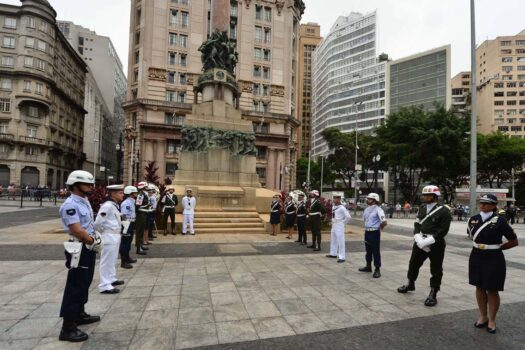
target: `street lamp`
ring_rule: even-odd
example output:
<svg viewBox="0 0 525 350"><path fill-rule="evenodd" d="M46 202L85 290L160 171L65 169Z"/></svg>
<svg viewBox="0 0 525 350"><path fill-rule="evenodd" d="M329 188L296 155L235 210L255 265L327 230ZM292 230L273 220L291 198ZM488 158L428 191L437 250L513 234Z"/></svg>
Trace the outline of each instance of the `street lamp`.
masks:
<svg viewBox="0 0 525 350"><path fill-rule="evenodd" d="M378 190L378 166L381 158L379 154L375 156L374 156L372 160L374 165L374 185L375 191L377 194Z"/></svg>
<svg viewBox="0 0 525 350"><path fill-rule="evenodd" d="M123 155L122 146L121 148L122 139L122 135L121 133L119 143L116 144L117 158L117 171L116 180L119 185L121 181L121 166Z"/></svg>
<svg viewBox="0 0 525 350"><path fill-rule="evenodd" d="M476 42L475 19L475 1L471 0L471 4L470 8L471 12L471 96L471 132L470 137L471 137L470 172L470 211L471 215L477 213L476 206L477 195L476 191L477 187L477 76L476 72L477 68L476 61Z"/></svg>
<svg viewBox="0 0 525 350"><path fill-rule="evenodd" d="M357 215L358 190L358 178L357 174L358 148L359 150L358 141L358 122L359 110L361 106L363 103L363 101L356 101L353 106L356 106L355 127L355 154L354 175L355 179L354 198L355 202L354 203L354 216Z"/></svg>

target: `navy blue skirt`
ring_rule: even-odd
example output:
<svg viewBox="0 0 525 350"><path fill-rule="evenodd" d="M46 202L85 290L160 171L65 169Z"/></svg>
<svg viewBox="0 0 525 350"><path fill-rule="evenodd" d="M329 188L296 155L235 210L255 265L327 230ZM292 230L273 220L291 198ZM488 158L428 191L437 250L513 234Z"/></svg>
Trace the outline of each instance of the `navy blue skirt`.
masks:
<svg viewBox="0 0 525 350"><path fill-rule="evenodd" d="M275 213L271 213L270 219L270 223L274 225L279 224L280 224L280 213L278 212L273 212Z"/></svg>
<svg viewBox="0 0 525 350"><path fill-rule="evenodd" d="M296 216L295 214L286 214L286 227L289 228L293 228L295 224L295 220Z"/></svg>
<svg viewBox="0 0 525 350"><path fill-rule="evenodd" d="M480 250L473 247L469 260L469 283L484 290L503 291L506 277L506 264L503 252L500 250Z"/></svg>

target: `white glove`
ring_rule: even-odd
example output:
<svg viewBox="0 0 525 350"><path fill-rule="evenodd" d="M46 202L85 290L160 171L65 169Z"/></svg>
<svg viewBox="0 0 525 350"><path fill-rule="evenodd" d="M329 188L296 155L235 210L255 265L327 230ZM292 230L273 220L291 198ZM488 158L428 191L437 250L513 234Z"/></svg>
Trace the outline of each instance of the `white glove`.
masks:
<svg viewBox="0 0 525 350"><path fill-rule="evenodd" d="M423 247L426 247L431 245L435 243L435 240L433 236L430 235L428 236L427 237L423 239L422 244L423 242Z"/></svg>
<svg viewBox="0 0 525 350"><path fill-rule="evenodd" d="M95 252L96 253L101 253L103 248L103 243L101 235L96 231L92 237L94 241L93 244L87 245L86 246L87 249Z"/></svg>
<svg viewBox="0 0 525 350"><path fill-rule="evenodd" d="M419 245L424 239L422 234L420 233L414 235L414 240L418 245L419 247Z"/></svg>

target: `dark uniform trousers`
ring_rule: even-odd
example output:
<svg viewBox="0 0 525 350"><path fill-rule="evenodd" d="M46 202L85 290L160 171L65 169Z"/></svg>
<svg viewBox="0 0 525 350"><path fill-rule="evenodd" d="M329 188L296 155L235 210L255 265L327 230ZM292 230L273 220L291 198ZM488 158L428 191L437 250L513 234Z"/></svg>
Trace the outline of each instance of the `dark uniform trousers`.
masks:
<svg viewBox="0 0 525 350"><path fill-rule="evenodd" d="M430 283L430 287L439 290L443 275L443 263L445 252L446 244L445 240L439 240L430 246L430 252L426 253L415 244L414 243L407 276L410 281L416 281L419 273L419 269L428 257L430 260L430 270L431 274Z"/></svg>
<svg viewBox="0 0 525 350"><path fill-rule="evenodd" d="M306 244L307 242L306 223L306 216L299 216L297 217L298 237L298 241L303 243Z"/></svg>
<svg viewBox="0 0 525 350"><path fill-rule="evenodd" d="M319 215L313 215L315 216L310 216L310 223L312 234L312 244L314 247L321 248L321 216Z"/></svg>
<svg viewBox="0 0 525 350"><path fill-rule="evenodd" d="M364 236L365 240L366 258L367 265L371 265L373 259L375 268L381 267L380 244L380 230L375 231L366 231Z"/></svg>
<svg viewBox="0 0 525 350"><path fill-rule="evenodd" d="M127 258L131 257L129 255L133 238L134 230L135 226L135 222L131 222L126 233L122 234L119 250L119 255L120 253L121 258Z"/></svg>
<svg viewBox="0 0 525 350"><path fill-rule="evenodd" d="M164 208L164 215L163 219L164 223L164 228L165 232L167 231L167 227L168 217L170 218L171 222L171 232L174 233L175 233L175 208Z"/></svg>
<svg viewBox="0 0 525 350"><path fill-rule="evenodd" d="M92 282L95 268L96 257L96 253L89 250L83 244L79 263L77 268L69 269L60 312L60 317L63 317L65 322L75 322L84 310L84 306L88 301L88 296L89 288ZM71 255L66 250L66 267L69 268L71 260Z"/></svg>
<svg viewBox="0 0 525 350"><path fill-rule="evenodd" d="M147 212L145 212L138 210L136 219L135 224L136 229L135 236L136 236L135 243L136 247L141 247L143 242L143 234L147 224Z"/></svg>
<svg viewBox="0 0 525 350"><path fill-rule="evenodd" d="M151 211L147 213L147 222L148 238L153 238L153 228L155 224L156 212L157 211Z"/></svg>

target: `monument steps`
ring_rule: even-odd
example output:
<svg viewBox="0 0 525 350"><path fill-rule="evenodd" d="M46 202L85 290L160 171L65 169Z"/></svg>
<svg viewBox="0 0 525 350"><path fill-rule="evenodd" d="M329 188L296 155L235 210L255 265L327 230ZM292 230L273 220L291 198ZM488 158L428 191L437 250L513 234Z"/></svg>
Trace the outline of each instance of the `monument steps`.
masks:
<svg viewBox="0 0 525 350"><path fill-rule="evenodd" d="M242 233L247 234L245 233L252 234L267 234L266 230L262 227L240 228L231 227L223 228L197 228L196 226L196 230L198 234L211 234L215 233L220 234L231 234Z"/></svg>
<svg viewBox="0 0 525 350"><path fill-rule="evenodd" d="M251 211L239 209L235 211L220 211L221 209L218 211L196 211L194 218L194 228L200 233L215 233L219 234L230 233L248 233L263 234L267 233L265 228L265 224L258 213L252 210Z"/></svg>
<svg viewBox="0 0 525 350"><path fill-rule="evenodd" d="M233 222L225 223L223 222L219 223L215 222L213 223L209 223L195 222L194 225L197 228L229 228L227 227L234 228L251 228L255 227L260 228L258 227L264 228L263 222L259 221L259 222L237 223Z"/></svg>
<svg viewBox="0 0 525 350"><path fill-rule="evenodd" d="M202 211L196 211L194 216L196 221L201 218L259 218L259 214L254 211L241 211L235 212L231 211L224 212L212 211L208 212Z"/></svg>
<svg viewBox="0 0 525 350"><path fill-rule="evenodd" d="M199 224L200 223L257 223L261 222L259 217L247 218L234 218L208 217L202 217L198 219Z"/></svg>

